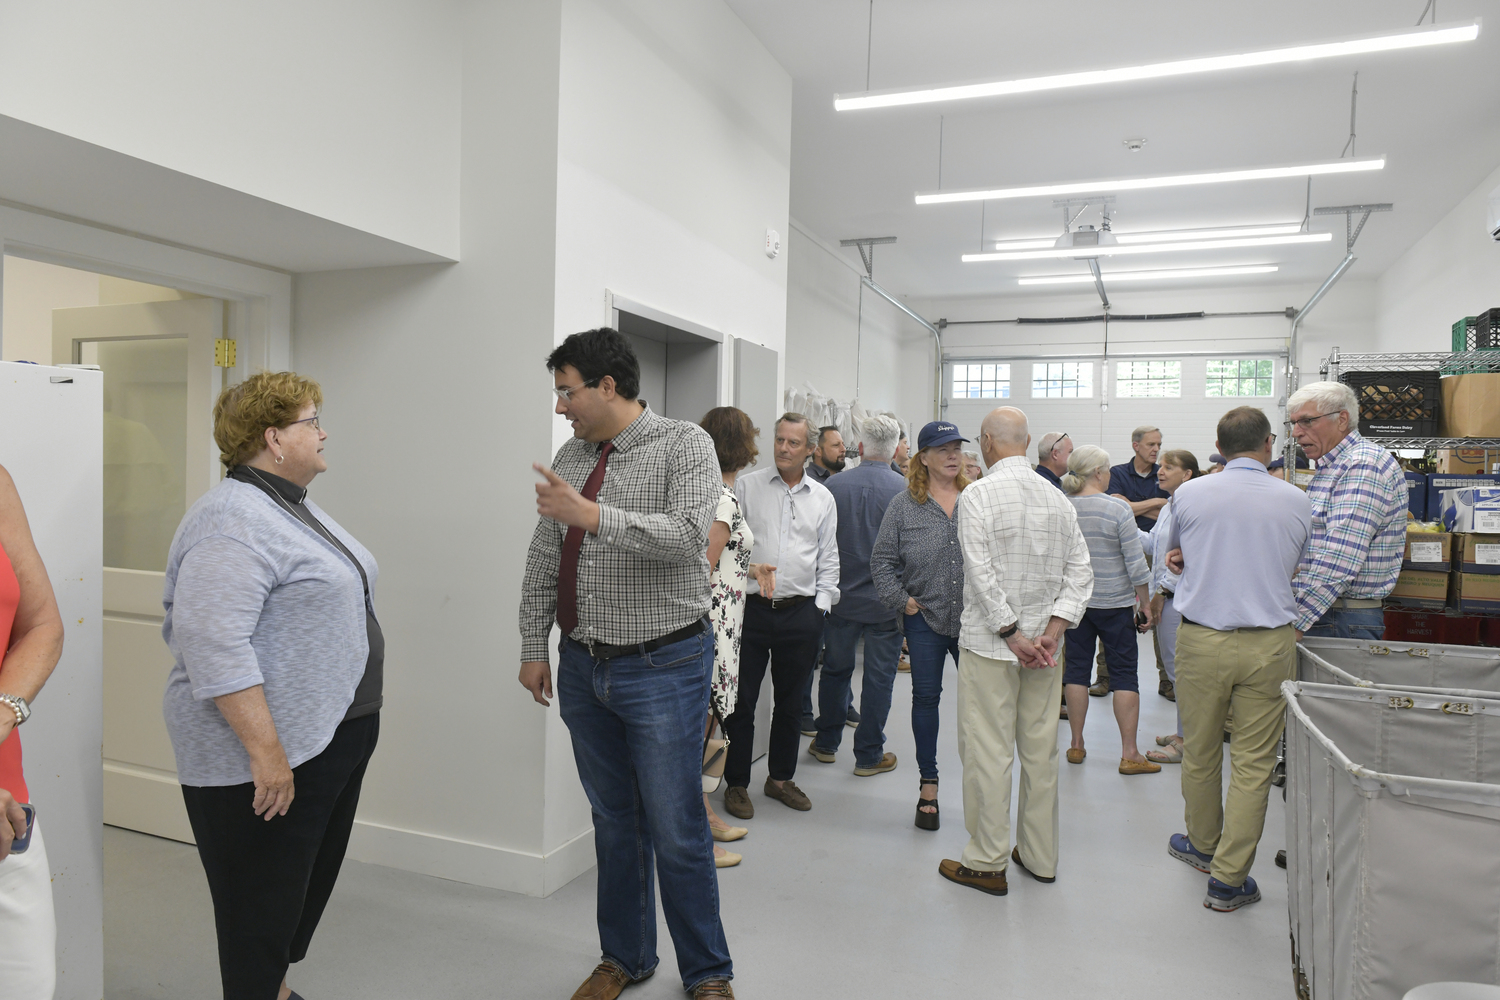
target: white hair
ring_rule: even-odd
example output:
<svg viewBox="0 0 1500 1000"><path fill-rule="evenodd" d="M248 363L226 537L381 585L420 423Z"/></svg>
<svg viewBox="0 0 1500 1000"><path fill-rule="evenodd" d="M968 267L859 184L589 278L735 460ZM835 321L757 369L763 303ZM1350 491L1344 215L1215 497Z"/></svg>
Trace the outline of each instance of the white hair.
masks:
<svg viewBox="0 0 1500 1000"><path fill-rule="evenodd" d="M1288 415L1310 402L1321 413L1345 412L1348 416L1351 427L1358 424L1360 411L1357 397L1350 387L1340 382L1320 381L1301 387L1288 398L1285 409Z"/></svg>
<svg viewBox="0 0 1500 1000"><path fill-rule="evenodd" d="M883 459L889 461L893 455L902 433L901 425L898 419L891 415L880 413L866 418L863 422L860 430L865 459Z"/></svg>
<svg viewBox="0 0 1500 1000"><path fill-rule="evenodd" d="M1086 445L1076 448L1072 453L1068 462L1068 470L1061 480L1063 490L1070 495L1078 494L1083 488L1087 481L1112 464L1109 454L1097 446Z"/></svg>

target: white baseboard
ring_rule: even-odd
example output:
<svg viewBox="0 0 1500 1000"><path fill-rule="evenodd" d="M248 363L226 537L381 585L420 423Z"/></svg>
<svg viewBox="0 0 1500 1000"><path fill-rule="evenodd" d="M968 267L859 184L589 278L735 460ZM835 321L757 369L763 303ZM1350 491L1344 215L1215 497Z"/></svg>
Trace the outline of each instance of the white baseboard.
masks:
<svg viewBox="0 0 1500 1000"><path fill-rule="evenodd" d="M591 829L544 855L534 854L356 820L347 854L351 859L425 874L441 878L540 897L548 896L595 865L594 833Z"/></svg>

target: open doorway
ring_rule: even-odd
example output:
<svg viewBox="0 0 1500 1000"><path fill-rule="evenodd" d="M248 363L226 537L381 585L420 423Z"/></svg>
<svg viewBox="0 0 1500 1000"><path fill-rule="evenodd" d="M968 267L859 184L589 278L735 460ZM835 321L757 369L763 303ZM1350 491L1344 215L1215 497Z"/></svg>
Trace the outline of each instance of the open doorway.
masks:
<svg viewBox="0 0 1500 1000"><path fill-rule="evenodd" d="M629 339L636 351L641 370L640 396L660 415L696 423L711 409L720 404L721 342L706 334L686 329L631 311L628 307L618 306L615 310L615 327Z"/></svg>
<svg viewBox="0 0 1500 1000"><path fill-rule="evenodd" d="M222 300L175 289L7 255L5 259L0 354L4 361L96 365L103 373L103 817L106 824L189 842L193 841L176 779L174 758L159 704L172 659L161 636L164 573L171 540L187 508L218 481L217 454L212 445L211 404L224 383L223 352L216 358L216 344L225 338L226 303Z"/></svg>

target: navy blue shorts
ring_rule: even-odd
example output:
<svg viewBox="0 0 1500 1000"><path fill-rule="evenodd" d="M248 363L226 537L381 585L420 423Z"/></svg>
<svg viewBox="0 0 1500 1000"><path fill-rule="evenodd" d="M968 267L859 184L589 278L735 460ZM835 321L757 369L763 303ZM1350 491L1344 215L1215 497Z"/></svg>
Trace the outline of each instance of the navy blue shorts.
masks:
<svg viewBox="0 0 1500 1000"><path fill-rule="evenodd" d="M1102 642L1111 691L1138 692L1138 649L1133 607L1108 609L1087 609L1079 625L1065 632L1065 655L1064 684L1089 685L1096 639Z"/></svg>

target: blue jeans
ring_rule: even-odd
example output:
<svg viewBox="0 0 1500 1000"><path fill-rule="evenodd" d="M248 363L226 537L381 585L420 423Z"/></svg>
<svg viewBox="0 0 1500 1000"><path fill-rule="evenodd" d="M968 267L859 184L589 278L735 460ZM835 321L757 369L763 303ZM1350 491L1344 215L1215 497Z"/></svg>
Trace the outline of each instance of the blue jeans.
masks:
<svg viewBox="0 0 1500 1000"><path fill-rule="evenodd" d="M1361 639L1382 640L1384 632L1384 613L1382 608L1332 608L1307 631L1305 636L1351 639Z"/></svg>
<svg viewBox="0 0 1500 1000"><path fill-rule="evenodd" d="M819 749L834 753L840 745L847 718L856 648L862 634L865 640L864 670L860 709L861 718L854 735L855 766L872 767L879 764L884 752L884 725L889 712L902 639L896 620L873 624L851 621L830 611L824 622L825 647L822 679L819 685L819 714L815 742Z"/></svg>
<svg viewBox="0 0 1500 1000"><path fill-rule="evenodd" d="M721 920L717 879L701 781L703 731L709 708L709 680L713 669L714 643L711 630L650 652L596 661L581 643L563 639L556 686L562 718L569 730L580 779L591 805L598 867L597 918L603 958L636 979L657 967L655 885L659 880L667 926L672 936L684 989L689 990L706 979L732 976L732 965Z"/></svg>
<svg viewBox="0 0 1500 1000"><path fill-rule="evenodd" d="M938 775L936 749L939 730L939 708L946 657L951 655L956 666L959 654L958 639L934 632L920 613L904 618L905 635L911 662L912 698L911 722L916 745L916 757L921 777L936 779Z"/></svg>

